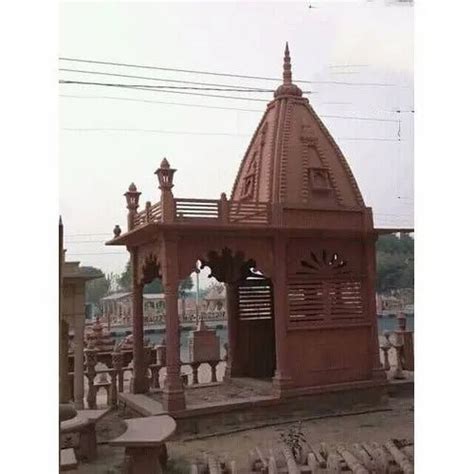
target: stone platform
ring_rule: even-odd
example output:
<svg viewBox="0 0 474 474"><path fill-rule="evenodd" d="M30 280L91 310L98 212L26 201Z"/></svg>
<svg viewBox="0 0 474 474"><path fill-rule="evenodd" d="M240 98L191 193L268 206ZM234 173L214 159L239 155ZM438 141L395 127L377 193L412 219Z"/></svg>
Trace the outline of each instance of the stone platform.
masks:
<svg viewBox="0 0 474 474"><path fill-rule="evenodd" d="M234 430L236 426L243 427L257 423L267 424L276 418L289 421L342 413L351 413L364 410L373 411L384 409L388 393L387 383L370 381L365 381L321 387L319 391L315 389L313 393L281 399L274 394L272 383L268 380L241 378L236 378L225 382L187 387L185 391L186 403L186 410L172 414L178 425L177 434L181 436L192 435L204 435L211 432ZM161 403L161 390L145 395L140 395L123 393L119 395L120 403L141 416L152 416L167 414Z"/></svg>

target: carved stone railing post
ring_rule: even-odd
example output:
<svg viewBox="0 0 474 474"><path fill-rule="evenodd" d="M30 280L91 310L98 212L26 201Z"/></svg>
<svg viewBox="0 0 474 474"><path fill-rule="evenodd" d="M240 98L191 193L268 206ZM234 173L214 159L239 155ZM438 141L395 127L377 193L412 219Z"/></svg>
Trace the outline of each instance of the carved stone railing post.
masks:
<svg viewBox="0 0 474 474"><path fill-rule="evenodd" d="M164 158L159 167L155 172L158 178L159 184L159 188L161 191L161 197L160 201L161 205L162 219L163 222L170 223L174 221L176 212L175 203L172 191L173 185L174 187L173 180L174 174L176 170L171 168L166 158Z"/></svg>
<svg viewBox="0 0 474 474"><path fill-rule="evenodd" d="M134 183L131 183L128 190L124 195L126 198L128 213L128 229L129 231L133 229L135 224L135 217L137 213L137 210L139 206L139 198L141 193L137 191L137 189Z"/></svg>
<svg viewBox="0 0 474 474"><path fill-rule="evenodd" d="M95 367L97 363L97 353L96 349L90 346L84 351L85 355L86 365L86 375L88 382L88 387L87 404L89 409L97 409L96 394L96 388L94 384L94 380L96 375L96 371Z"/></svg>
<svg viewBox="0 0 474 474"><path fill-rule="evenodd" d="M157 364L153 364L149 366L151 373L151 375L150 388L155 389L160 389L159 374L162 367L163 366L161 366Z"/></svg>
<svg viewBox="0 0 474 474"><path fill-rule="evenodd" d="M119 393L123 392L124 382L123 367L124 361L123 354L120 349L116 348L112 354L112 365L116 373L117 383Z"/></svg>
<svg viewBox="0 0 474 474"><path fill-rule="evenodd" d="M384 341L381 343L380 348L383 352L384 362L383 361L383 366L385 371L389 371L390 369L389 354L388 355L390 348L391 350L392 345L389 338L390 334L387 330L384 333Z"/></svg>
<svg viewBox="0 0 474 474"><path fill-rule="evenodd" d="M396 351L396 366L394 376L395 379L404 379L405 377L403 373L402 366L402 357L401 357L403 346L403 340L397 337L395 343L392 344Z"/></svg>
<svg viewBox="0 0 474 474"><path fill-rule="evenodd" d="M152 351L150 346L146 345L144 348L144 365L145 379L146 391L148 391L150 387L150 382L151 382L149 374L149 368L151 364L152 360L151 361L152 355Z"/></svg>
<svg viewBox="0 0 474 474"><path fill-rule="evenodd" d="M229 223L229 214L230 216L229 207L229 202L225 193L221 193L221 198L219 202L219 216L222 223Z"/></svg>
<svg viewBox="0 0 474 474"><path fill-rule="evenodd" d="M198 369L200 365L200 363L198 362L193 362L190 364L192 371L192 377L191 382L193 385L197 385L199 383L198 380Z"/></svg>
<svg viewBox="0 0 474 474"><path fill-rule="evenodd" d="M403 370L412 371L414 370L414 355L413 336L413 332L407 330L407 326L406 315L402 312L397 316L398 328L395 332L397 338L403 342L403 347L402 347L400 356L401 358L401 365Z"/></svg>
<svg viewBox="0 0 474 474"><path fill-rule="evenodd" d="M146 221L147 223L151 221L151 203L150 201L146 201L145 208L145 215Z"/></svg>
<svg viewBox="0 0 474 474"><path fill-rule="evenodd" d="M217 366L219 362L220 361L211 361L209 363L211 370L211 381L212 383L217 382Z"/></svg>
<svg viewBox="0 0 474 474"><path fill-rule="evenodd" d="M109 402L110 406L115 407L117 406L117 370L115 369L111 369L110 372L111 380L111 384L109 394Z"/></svg>

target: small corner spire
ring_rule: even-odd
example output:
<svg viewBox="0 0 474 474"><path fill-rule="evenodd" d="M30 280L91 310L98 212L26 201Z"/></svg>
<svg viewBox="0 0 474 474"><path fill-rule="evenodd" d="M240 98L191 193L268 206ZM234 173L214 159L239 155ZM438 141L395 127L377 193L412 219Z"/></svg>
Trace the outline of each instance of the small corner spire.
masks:
<svg viewBox="0 0 474 474"><path fill-rule="evenodd" d="M286 42L284 57L283 74L283 83L286 85L291 85L292 83L291 61L290 53L289 49L288 42Z"/></svg>

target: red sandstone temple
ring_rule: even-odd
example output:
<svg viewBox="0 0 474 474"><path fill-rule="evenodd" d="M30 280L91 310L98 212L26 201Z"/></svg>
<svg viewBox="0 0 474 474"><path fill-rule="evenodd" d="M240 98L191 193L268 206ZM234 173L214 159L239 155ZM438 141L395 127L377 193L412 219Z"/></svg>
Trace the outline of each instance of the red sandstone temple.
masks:
<svg viewBox="0 0 474 474"><path fill-rule="evenodd" d="M375 291L375 244L378 232L374 227L371 208L366 207L354 176L340 149L298 86L292 82L290 55L287 45L284 58L283 82L276 90L252 138L238 170L230 198L223 193L218 200L176 198L172 191L175 171L165 158L156 172L162 197L156 204L146 203L144 210L138 212L140 193L132 182L126 194L128 214L128 230L123 235L117 225L114 238L107 245L125 245L130 252L133 270L133 393L144 393L149 390L144 365L142 287L157 277L163 279L166 307L166 354L167 377L162 399L165 410L174 414L186 408L184 389L180 373L178 283L194 270L197 260L211 269L211 275L226 285L229 349L226 372L229 377L272 378L276 399L351 388L379 387L385 385L385 375L380 365L377 330Z"/></svg>

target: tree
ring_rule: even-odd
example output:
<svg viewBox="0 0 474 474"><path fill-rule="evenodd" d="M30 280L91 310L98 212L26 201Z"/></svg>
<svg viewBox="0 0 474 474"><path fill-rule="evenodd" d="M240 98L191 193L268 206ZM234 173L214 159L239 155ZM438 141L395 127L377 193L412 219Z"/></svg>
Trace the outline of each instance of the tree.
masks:
<svg viewBox="0 0 474 474"><path fill-rule="evenodd" d="M111 284L111 280L110 276L105 276L101 270L94 267L82 267L83 273L88 273L92 276L101 275L100 278L96 278L92 280L86 281L85 294L85 298L87 303L92 303L98 305L100 301L108 292L110 288Z"/></svg>
<svg viewBox="0 0 474 474"><path fill-rule="evenodd" d="M125 269L119 277L118 282L121 288L121 289L130 291L132 288L132 272L130 259L126 265ZM149 284L145 285L143 291L145 294L158 293L164 293L163 285L161 279L156 278ZM188 275L180 284L179 289L179 294L181 298L188 291L193 288L193 283L192 278Z"/></svg>
<svg viewBox="0 0 474 474"><path fill-rule="evenodd" d="M118 283L121 289L124 290L131 290L132 284L132 279L131 262L132 261L128 260L125 269L118 278Z"/></svg>
<svg viewBox="0 0 474 474"><path fill-rule="evenodd" d="M414 288L414 239L408 235L402 234L400 238L393 235L380 236L376 246L377 256L377 291L382 292L403 288Z"/></svg>

